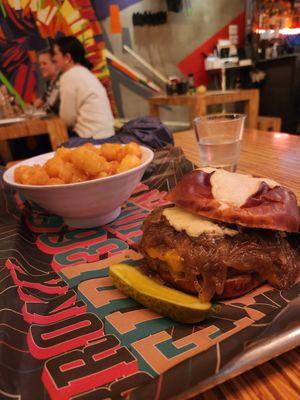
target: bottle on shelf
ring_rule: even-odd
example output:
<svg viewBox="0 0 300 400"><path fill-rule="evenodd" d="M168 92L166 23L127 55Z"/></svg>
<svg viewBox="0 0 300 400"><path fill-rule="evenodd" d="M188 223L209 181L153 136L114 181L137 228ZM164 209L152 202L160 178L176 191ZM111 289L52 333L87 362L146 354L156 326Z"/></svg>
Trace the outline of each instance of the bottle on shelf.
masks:
<svg viewBox="0 0 300 400"><path fill-rule="evenodd" d="M193 73L189 73L188 76L188 90L189 94L193 94L196 93L195 83L194 79L194 75Z"/></svg>

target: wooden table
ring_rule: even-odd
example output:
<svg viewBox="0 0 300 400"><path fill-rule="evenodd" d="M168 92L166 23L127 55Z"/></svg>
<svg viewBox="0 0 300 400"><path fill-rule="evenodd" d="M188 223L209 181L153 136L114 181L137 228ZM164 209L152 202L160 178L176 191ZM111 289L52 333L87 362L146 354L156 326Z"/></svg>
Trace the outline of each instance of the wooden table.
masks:
<svg viewBox="0 0 300 400"><path fill-rule="evenodd" d="M211 105L226 104L231 103L242 102L246 105L244 111L247 116L246 125L250 128L257 128L259 105L259 90L255 89L251 89L247 90L239 90L217 91L209 91L204 94L186 95L177 95L169 96L165 95L161 96L156 96L149 98L150 114L154 116L159 116L159 107L164 105L173 106L185 106L189 107L190 113L190 118L191 122L196 116L202 116L207 114L207 107Z"/></svg>
<svg viewBox="0 0 300 400"><path fill-rule="evenodd" d="M11 152L8 145L7 140L25 137L35 136L48 133L52 150L56 150L56 148L68 139L68 135L66 127L63 121L58 117L48 117L46 118L35 118L27 119L21 122L4 125L0 125L0 155L2 159L5 163L12 160Z"/></svg>
<svg viewBox="0 0 300 400"><path fill-rule="evenodd" d="M267 400L295 400L300 398L300 348L296 348L251 370L196 397L193 399L217 400L221 399L240 400L260 399ZM250 129L245 131L238 171L272 178L289 187L295 192L300 205L300 180L299 176L300 166L300 136L260 131ZM187 158L199 165L199 154L195 135L193 130L182 132L174 133L175 145L182 147Z"/></svg>

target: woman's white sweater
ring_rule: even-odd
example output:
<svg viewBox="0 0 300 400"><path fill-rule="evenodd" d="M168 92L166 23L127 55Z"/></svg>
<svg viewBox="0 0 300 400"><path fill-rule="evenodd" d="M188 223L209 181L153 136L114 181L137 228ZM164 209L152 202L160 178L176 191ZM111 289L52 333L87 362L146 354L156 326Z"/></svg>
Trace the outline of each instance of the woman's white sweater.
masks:
<svg viewBox="0 0 300 400"><path fill-rule="evenodd" d="M114 134L114 121L108 97L105 89L96 76L85 67L76 65L62 74L60 81L60 110L59 114L69 128L75 131L81 137L92 137L96 139L108 138Z"/></svg>

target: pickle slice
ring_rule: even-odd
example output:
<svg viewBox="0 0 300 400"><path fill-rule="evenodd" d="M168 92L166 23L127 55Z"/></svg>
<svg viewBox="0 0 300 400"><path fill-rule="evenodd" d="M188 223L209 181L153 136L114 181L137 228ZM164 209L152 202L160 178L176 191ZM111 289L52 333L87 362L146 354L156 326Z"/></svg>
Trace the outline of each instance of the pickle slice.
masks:
<svg viewBox="0 0 300 400"><path fill-rule="evenodd" d="M109 273L113 280L116 287L121 291L146 307L164 316L169 317L176 321L184 323L195 323L204 319L212 308L212 303L201 303L198 298L180 291L160 284L142 272L139 268L124 264L116 264L109 267Z"/></svg>

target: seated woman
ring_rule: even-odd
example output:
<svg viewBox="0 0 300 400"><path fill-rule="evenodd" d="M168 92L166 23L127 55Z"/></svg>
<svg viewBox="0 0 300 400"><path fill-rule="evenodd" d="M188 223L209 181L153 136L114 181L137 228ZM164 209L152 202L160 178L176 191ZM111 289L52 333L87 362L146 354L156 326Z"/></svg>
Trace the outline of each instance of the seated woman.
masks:
<svg viewBox="0 0 300 400"><path fill-rule="evenodd" d="M86 59L84 47L78 39L72 36L65 36L55 40L53 50L54 56L53 58L62 74L60 81L60 109L59 114L69 128L77 135L81 137L88 138L101 139L110 137L114 135L114 130L113 126L114 122L113 116L106 90L94 74L90 71L92 64Z"/></svg>
<svg viewBox="0 0 300 400"><path fill-rule="evenodd" d="M45 111L50 112L57 114L59 113L59 71L57 65L53 62L52 57L50 50L46 50L39 53L38 58L39 65L42 76L47 80L47 84L46 89L42 97L35 100L34 106L38 108L43 108Z"/></svg>

